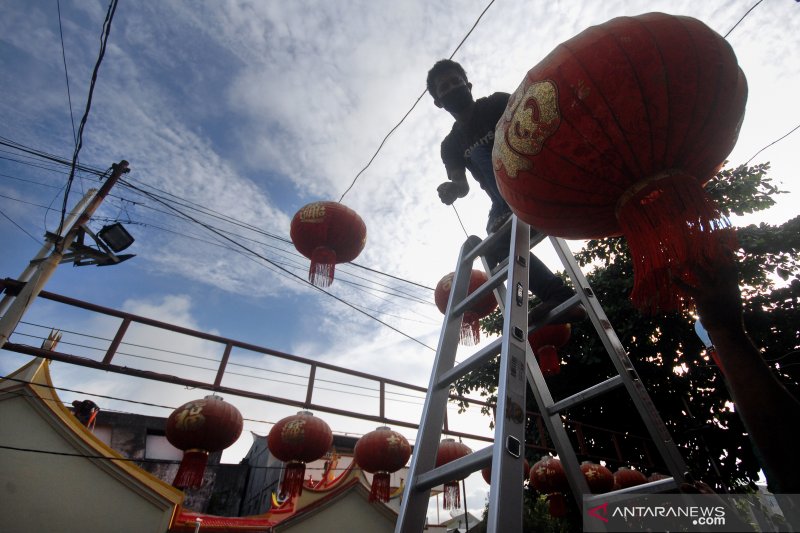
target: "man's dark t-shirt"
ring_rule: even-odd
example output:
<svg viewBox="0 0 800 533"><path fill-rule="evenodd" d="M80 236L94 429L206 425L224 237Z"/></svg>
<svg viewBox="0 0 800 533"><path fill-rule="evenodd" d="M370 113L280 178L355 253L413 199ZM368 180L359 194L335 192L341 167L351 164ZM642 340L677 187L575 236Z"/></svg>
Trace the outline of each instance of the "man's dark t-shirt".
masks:
<svg viewBox="0 0 800 533"><path fill-rule="evenodd" d="M506 108L510 96L508 93L496 92L490 96L477 99L471 118L467 124L454 123L451 131L444 139L441 146L441 153L446 169L469 169L474 176L476 172L469 158L471 150L480 145L493 145L495 128Z"/></svg>
<svg viewBox="0 0 800 533"><path fill-rule="evenodd" d="M502 92L497 92L489 96L477 99L472 115L466 124L455 123L450 133L446 136L441 145L441 156L447 170L460 169L468 169L491 199L493 204L503 203L503 208L507 209L505 201L499 196L493 173L487 164L481 165L476 165L475 158L471 157L472 151L481 147L488 148L489 154L493 145L495 128L506 108L510 95Z"/></svg>

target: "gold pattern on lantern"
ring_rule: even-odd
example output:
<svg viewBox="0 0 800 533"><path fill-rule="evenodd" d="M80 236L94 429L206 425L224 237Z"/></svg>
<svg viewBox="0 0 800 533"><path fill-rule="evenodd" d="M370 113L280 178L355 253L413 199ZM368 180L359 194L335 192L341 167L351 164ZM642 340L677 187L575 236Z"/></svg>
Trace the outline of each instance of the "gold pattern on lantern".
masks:
<svg viewBox="0 0 800 533"><path fill-rule="evenodd" d="M325 215L326 210L323 202L316 202L307 205L301 209L299 216L301 222L314 223L321 222Z"/></svg>
<svg viewBox="0 0 800 533"><path fill-rule="evenodd" d="M180 412L176 414L175 421L175 427L181 430L192 430L197 429L203 426L205 422L205 418L202 413L205 402L201 401L187 403Z"/></svg>
<svg viewBox="0 0 800 533"><path fill-rule="evenodd" d="M396 435L392 434L386 438L386 441L390 450L393 450L400 447L401 441Z"/></svg>
<svg viewBox="0 0 800 533"><path fill-rule="evenodd" d="M542 150L545 140L554 134L560 124L560 112L558 106L558 93L556 84L550 80L535 82L526 87L527 78L513 94L495 133L496 139L493 150L494 170L504 168L509 178L516 178L521 170L530 170L533 164L524 156L536 155Z"/></svg>
<svg viewBox="0 0 800 533"><path fill-rule="evenodd" d="M296 420L293 420L287 423L283 428L281 432L281 439L285 442L291 443L292 442L299 442L303 440L304 436L304 427L307 421L300 419Z"/></svg>

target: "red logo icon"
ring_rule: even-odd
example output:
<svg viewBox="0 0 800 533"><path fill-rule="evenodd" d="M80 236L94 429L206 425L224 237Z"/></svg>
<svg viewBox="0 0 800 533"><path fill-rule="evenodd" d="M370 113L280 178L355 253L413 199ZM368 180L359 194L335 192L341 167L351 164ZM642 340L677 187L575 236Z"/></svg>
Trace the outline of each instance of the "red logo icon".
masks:
<svg viewBox="0 0 800 533"><path fill-rule="evenodd" d="M607 506L608 508L608 503L604 503L604 504L588 509L588 514L591 516L599 519L606 523L609 521L606 517L608 513Z"/></svg>

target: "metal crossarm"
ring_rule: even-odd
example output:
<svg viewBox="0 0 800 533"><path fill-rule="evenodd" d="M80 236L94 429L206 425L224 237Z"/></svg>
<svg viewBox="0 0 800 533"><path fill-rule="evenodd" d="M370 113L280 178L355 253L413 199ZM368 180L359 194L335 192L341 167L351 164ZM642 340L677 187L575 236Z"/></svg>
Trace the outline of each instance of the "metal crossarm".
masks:
<svg viewBox="0 0 800 533"><path fill-rule="evenodd" d="M634 494L673 490L685 479L686 465L598 301L564 240L549 237L576 289L576 295L554 308L537 323L528 325L528 276L530 248L545 238L541 234L532 235L527 224L513 216L499 230L482 241L473 235L462 246L456 269L410 468L408 481L405 486L395 533L416 533L424 529L431 488L465 476L487 466L492 466L487 529L491 533L514 533L522 531L523 488L520 482L525 445L526 391L529 385L548 433L560 458L572 493L580 508L586 495L588 502L614 494ZM658 481L592 497L562 417L565 411L623 386L632 399L671 476ZM558 401L554 400L527 338L530 332L556 319L580 303L584 306L617 372L614 376ZM499 354L499 362L494 444L435 469L435 462L446 411L446 404L452 383L486 364ZM493 290L503 316L502 335L455 367L455 360L463 312ZM490 279L471 294L467 295L472 264L479 256ZM510 231L509 257L492 269L486 255L500 239L508 239Z"/></svg>

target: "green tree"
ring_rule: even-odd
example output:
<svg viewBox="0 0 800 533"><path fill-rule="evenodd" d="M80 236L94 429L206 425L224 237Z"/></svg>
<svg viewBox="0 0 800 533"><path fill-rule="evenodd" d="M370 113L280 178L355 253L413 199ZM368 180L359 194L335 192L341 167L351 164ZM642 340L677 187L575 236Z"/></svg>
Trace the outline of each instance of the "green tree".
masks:
<svg viewBox="0 0 800 533"><path fill-rule="evenodd" d="M687 312L645 316L631 306L628 297L633 284L633 269L624 238L590 240L576 256L581 266L592 265L587 278L674 439L678 444L695 478L704 480L720 491L752 490L760 468L744 427L732 406L723 375L710 357L694 330L695 317ZM800 395L800 262L800 216L777 226L764 224L737 227L739 267L747 330L780 381L796 396ZM584 435L588 450L586 457L609 456L608 467L648 464L647 450L635 436L647 434L626 392L618 390L569 411L567 417L619 432L623 459L618 462L607 433ZM547 381L556 400L611 377L613 368L590 321L573 325L571 342L560 351L562 371ZM769 163L723 170L705 188L726 216L747 214L769 209L780 192L767 175ZM491 363L458 381L456 391L461 394L477 392L489 402L496 400L497 363ZM481 322L487 333L498 333L502 324L498 313ZM535 424L531 424L529 442L539 442ZM528 460L533 464L541 451L529 450ZM529 393L529 411L538 411Z"/></svg>

